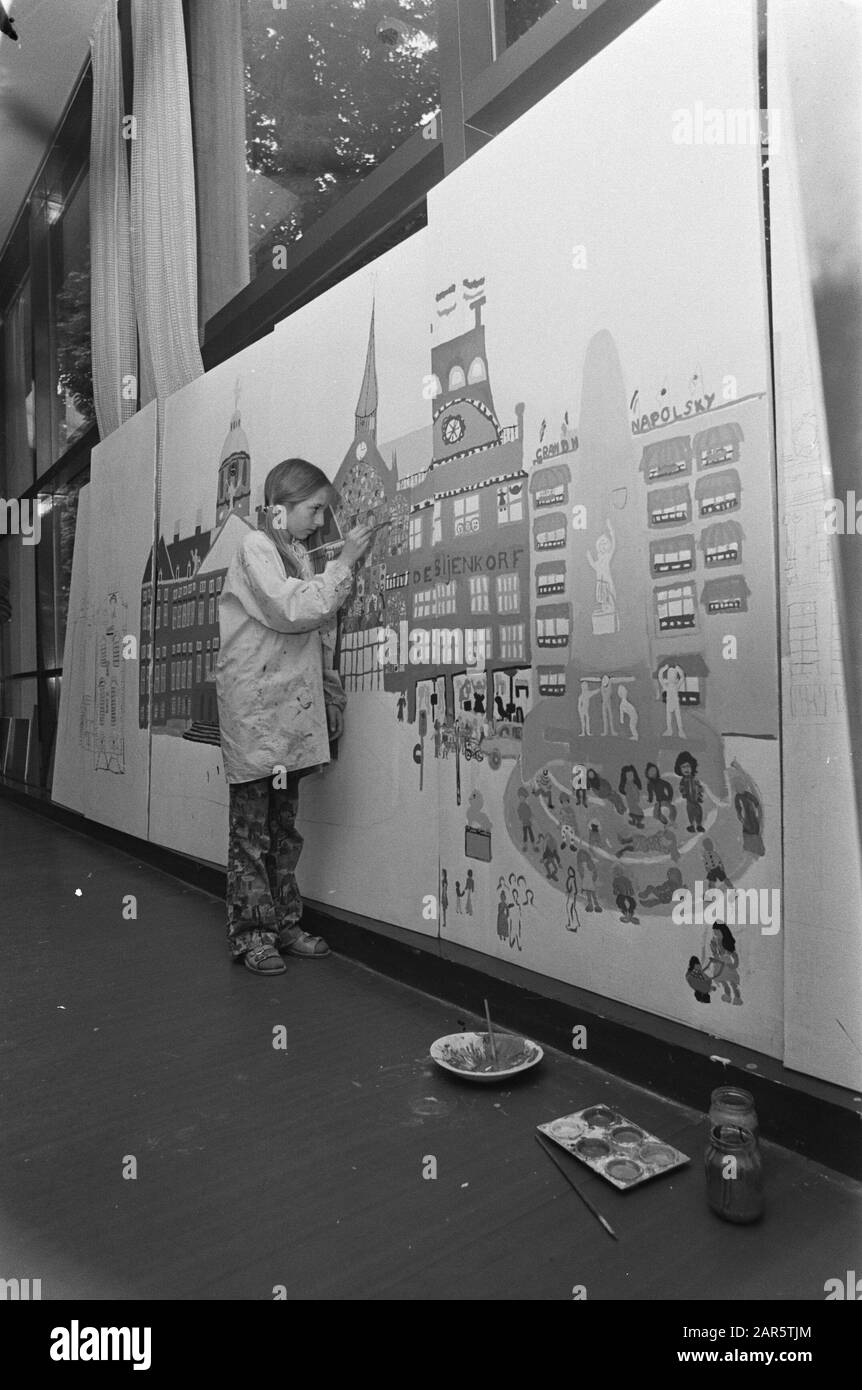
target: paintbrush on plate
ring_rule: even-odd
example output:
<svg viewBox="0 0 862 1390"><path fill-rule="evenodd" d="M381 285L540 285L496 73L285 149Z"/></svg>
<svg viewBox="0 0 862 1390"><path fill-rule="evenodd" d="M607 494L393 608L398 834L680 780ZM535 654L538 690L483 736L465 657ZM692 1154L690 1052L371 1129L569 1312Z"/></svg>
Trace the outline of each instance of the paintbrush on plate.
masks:
<svg viewBox="0 0 862 1390"><path fill-rule="evenodd" d="M486 1020L488 1028L488 1033L492 1059L495 1070L497 1067L497 1054L495 1041L491 1021L487 999L484 999L484 1004Z"/></svg>
<svg viewBox="0 0 862 1390"><path fill-rule="evenodd" d="M577 1185L571 1175L564 1166L562 1162L553 1151L543 1140L542 1135L536 1134L535 1138L543 1149L563 1174L572 1188L613 1239L618 1240L617 1235L609 1223L595 1207Z"/></svg>

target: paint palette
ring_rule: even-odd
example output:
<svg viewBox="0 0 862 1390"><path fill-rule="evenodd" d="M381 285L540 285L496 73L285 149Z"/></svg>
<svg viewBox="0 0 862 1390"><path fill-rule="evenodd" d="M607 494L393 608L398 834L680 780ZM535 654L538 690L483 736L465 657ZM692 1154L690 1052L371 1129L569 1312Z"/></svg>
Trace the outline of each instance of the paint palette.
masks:
<svg viewBox="0 0 862 1390"><path fill-rule="evenodd" d="M536 1127L543 1133L620 1190L625 1190L689 1162L689 1156L630 1121L613 1108L605 1105L595 1105Z"/></svg>

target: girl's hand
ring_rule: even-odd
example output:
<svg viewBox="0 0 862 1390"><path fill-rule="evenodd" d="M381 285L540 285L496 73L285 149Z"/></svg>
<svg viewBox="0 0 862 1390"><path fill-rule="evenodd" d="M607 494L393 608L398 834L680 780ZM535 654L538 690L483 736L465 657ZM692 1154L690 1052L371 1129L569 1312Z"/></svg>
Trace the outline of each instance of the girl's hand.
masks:
<svg viewBox="0 0 862 1390"><path fill-rule="evenodd" d="M333 742L342 736L344 728L344 721L342 711L332 704L327 707L327 719L330 738Z"/></svg>
<svg viewBox="0 0 862 1390"><path fill-rule="evenodd" d="M340 557L352 568L367 552L371 544L373 531L371 527L364 525L359 525L350 531L344 543Z"/></svg>

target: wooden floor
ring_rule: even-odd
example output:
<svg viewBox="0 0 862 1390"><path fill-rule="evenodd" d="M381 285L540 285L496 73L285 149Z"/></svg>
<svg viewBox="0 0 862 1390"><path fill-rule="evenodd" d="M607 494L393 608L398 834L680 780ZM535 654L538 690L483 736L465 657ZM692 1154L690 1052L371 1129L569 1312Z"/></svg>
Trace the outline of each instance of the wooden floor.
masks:
<svg viewBox="0 0 862 1390"><path fill-rule="evenodd" d="M547 1051L541 1067L515 1085L482 1087L450 1079L429 1062L429 1042L459 1027L459 1011L342 958L289 962L288 974L266 981L228 961L222 904L96 842L0 800L0 910L3 945L0 1039L0 1221L1 1277L42 1279L42 1298L271 1300L278 1285L290 1300L560 1300L583 1284L590 1300L824 1300L824 1281L860 1268L860 1185L772 1145L765 1149L768 1211L758 1228L724 1225L706 1207L703 1175L704 1117L592 1068L580 1058ZM623 1195L572 1162L581 1184L619 1233L613 1243L533 1140L536 1124L596 1101L607 1102L692 1155L690 1167ZM137 899L137 920L123 920L123 899ZM287 1029L287 1052L271 1046L278 1025ZM421 1177L426 1157L436 1158L437 1180Z"/></svg>

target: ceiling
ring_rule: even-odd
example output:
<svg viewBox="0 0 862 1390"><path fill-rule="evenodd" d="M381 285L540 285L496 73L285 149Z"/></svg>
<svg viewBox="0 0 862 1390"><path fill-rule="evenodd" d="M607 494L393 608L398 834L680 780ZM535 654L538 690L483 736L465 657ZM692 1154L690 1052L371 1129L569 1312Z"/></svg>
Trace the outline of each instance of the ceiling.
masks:
<svg viewBox="0 0 862 1390"><path fill-rule="evenodd" d="M0 34L0 233L1 249L41 162L89 52L89 36L96 17L107 0L4 0L6 10L14 19L21 47Z"/></svg>

